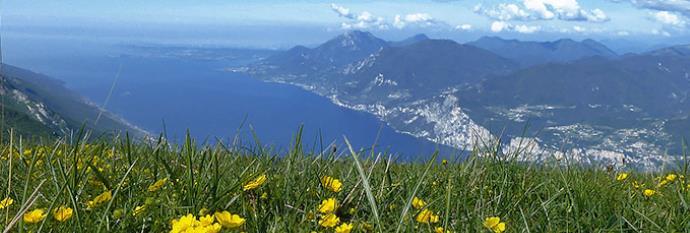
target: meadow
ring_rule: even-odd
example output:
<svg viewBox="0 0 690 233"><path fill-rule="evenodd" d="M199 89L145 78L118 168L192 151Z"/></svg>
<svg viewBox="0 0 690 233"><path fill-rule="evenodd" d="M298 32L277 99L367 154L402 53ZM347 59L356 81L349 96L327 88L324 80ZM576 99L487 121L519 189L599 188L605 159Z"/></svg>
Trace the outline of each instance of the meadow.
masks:
<svg viewBox="0 0 690 233"><path fill-rule="evenodd" d="M690 182L686 182L687 164L664 172L640 172L626 169L562 164L534 164L517 162L491 147L477 148L455 159L439 159L438 154L426 155L415 162L397 161L395 156L369 148L357 149L347 146L318 148L304 147L298 134L291 147L281 152L257 143L242 142L203 144L188 138L184 143L174 144L164 140L136 141L125 136L100 140L78 140L85 137L36 140L13 138L3 141L0 168L0 223L5 232L371 232L690 232Z"/></svg>

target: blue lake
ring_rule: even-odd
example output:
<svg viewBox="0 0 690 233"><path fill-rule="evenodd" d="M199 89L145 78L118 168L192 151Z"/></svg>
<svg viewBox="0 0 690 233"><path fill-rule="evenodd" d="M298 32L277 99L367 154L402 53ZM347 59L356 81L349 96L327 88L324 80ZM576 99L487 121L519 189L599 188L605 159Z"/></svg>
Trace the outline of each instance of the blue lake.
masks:
<svg viewBox="0 0 690 233"><path fill-rule="evenodd" d="M351 110L334 105L328 99L289 85L262 82L243 75L227 72L221 69L238 64L233 60L212 60L144 55L126 46L101 44L96 42L67 39L27 38L11 38L3 41L6 63L29 69L65 81L67 86L99 104L103 104L111 87L115 83L113 94L106 108L140 127L156 134L166 131L167 137L178 140L183 138L187 130L200 141L208 140L213 142L219 139L227 141L239 132L244 141L251 141L251 131L255 132L262 144L275 146L280 151L289 147L300 126L304 126L304 148L317 150L333 142L342 148L344 135L358 148L368 148L378 139L378 151L388 150L405 158L426 158L439 146L407 135L398 133L370 114ZM115 81L119 71L119 78Z"/></svg>

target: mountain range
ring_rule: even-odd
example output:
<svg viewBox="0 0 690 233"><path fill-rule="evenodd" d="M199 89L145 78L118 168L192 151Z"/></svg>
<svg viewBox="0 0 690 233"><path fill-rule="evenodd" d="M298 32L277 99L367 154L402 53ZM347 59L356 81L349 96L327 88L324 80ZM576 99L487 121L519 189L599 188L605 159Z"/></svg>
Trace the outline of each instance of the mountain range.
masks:
<svg viewBox="0 0 690 233"><path fill-rule="evenodd" d="M315 48L299 46L248 66L231 70L244 72L263 80L297 85L329 98L338 105L373 113L398 131L465 150L488 140L502 140L505 154L527 144L535 152L522 159L542 161L565 158L586 163L626 165L647 168L674 161L680 153L680 144L690 128L688 95L690 90L690 47L683 45L665 48L641 54L618 55L604 45L591 39L580 41L565 39L549 42L534 42L485 37L465 44L419 35L398 42L387 42L367 32L350 31Z"/></svg>
<svg viewBox="0 0 690 233"><path fill-rule="evenodd" d="M144 137L147 133L113 114L98 107L81 96L65 87L61 81L33 72L9 65L2 65L2 75L0 75L0 93L2 100L3 134L7 135L7 131L11 128L15 130L16 135L21 135L27 138L42 137L53 137L70 136L82 129L89 130L93 135L98 137L103 136L110 137L122 132L126 132L135 137Z"/></svg>

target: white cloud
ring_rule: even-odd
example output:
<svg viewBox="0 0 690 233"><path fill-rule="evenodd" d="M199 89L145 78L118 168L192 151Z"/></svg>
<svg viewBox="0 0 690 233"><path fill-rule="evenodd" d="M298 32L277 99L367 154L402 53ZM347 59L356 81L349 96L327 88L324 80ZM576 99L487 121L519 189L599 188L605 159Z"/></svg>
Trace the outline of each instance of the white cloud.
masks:
<svg viewBox="0 0 690 233"><path fill-rule="evenodd" d="M507 23L503 21L495 21L491 24L490 28L492 32L500 32L504 30L508 29L508 23Z"/></svg>
<svg viewBox="0 0 690 233"><path fill-rule="evenodd" d="M330 8L339 15L337 16L347 19L347 22L341 23L341 28L346 30L357 29L380 29L382 30L389 29L391 26L400 29L411 26L424 27L438 25L444 25L450 28L450 26L442 22L437 20L427 13L414 13L403 15L396 15L393 19L392 23L382 17L376 16L368 11L364 11L357 13L352 11L348 8L333 3Z"/></svg>
<svg viewBox="0 0 690 233"><path fill-rule="evenodd" d="M668 37L672 35L668 32L664 30L654 29L652 29L651 32L651 34L655 35L659 35Z"/></svg>
<svg viewBox="0 0 690 233"><path fill-rule="evenodd" d="M681 27L685 25L686 24L685 20L683 20L681 16L675 14L667 11L660 11L653 14L653 19L664 24Z"/></svg>
<svg viewBox="0 0 690 233"><path fill-rule="evenodd" d="M466 31L471 30L473 29L473 25L469 24L460 24L462 25L458 25L454 28L457 30L461 30Z"/></svg>
<svg viewBox="0 0 690 233"><path fill-rule="evenodd" d="M690 16L690 1L686 0L609 0L615 2L628 2L637 7L659 11L663 11L674 12L682 14L686 16Z"/></svg>
<svg viewBox="0 0 690 233"><path fill-rule="evenodd" d="M531 20L547 20L558 19L568 21L576 21L605 22L610 20L603 10L599 9L587 10L581 8L577 0L522 0L522 4L501 3L493 7L488 8L478 5L473 8L475 12L486 16L492 19L503 21L514 20L526 21Z"/></svg>
<svg viewBox="0 0 690 233"><path fill-rule="evenodd" d="M504 31L512 31L520 33L529 34L536 32L541 30L541 27L537 26L521 25L514 25L504 21L495 21L491 23L490 29L491 31L496 33Z"/></svg>
<svg viewBox="0 0 690 233"><path fill-rule="evenodd" d="M332 3L331 5L331 9L335 12L341 17L352 19L356 18L355 17L350 11L350 9L340 6L336 4Z"/></svg>
<svg viewBox="0 0 690 233"><path fill-rule="evenodd" d="M573 26L573 31L577 32L581 32L579 33L587 31L587 28L580 26Z"/></svg>
<svg viewBox="0 0 690 233"><path fill-rule="evenodd" d="M530 34L539 31L541 28L538 26L519 25L516 25L512 28L517 32L521 33Z"/></svg>
<svg viewBox="0 0 690 233"><path fill-rule="evenodd" d="M411 25L420 26L424 27L425 26L431 26L438 23L431 15L425 13L412 13L414 14L409 14L402 16L397 14L394 18L393 26L400 29L404 28Z"/></svg>
<svg viewBox="0 0 690 233"><path fill-rule="evenodd" d="M341 28L346 30L357 29L380 29L384 30L389 28L389 26L382 17L377 17L369 12L365 11L358 13L360 14L354 13L349 9L339 5L335 4L331 4L331 9L338 14L339 17L342 17L350 20L350 22L345 22L341 23Z"/></svg>
<svg viewBox="0 0 690 233"><path fill-rule="evenodd" d="M630 34L630 32L626 31L618 31L616 34L616 35L621 36L629 36Z"/></svg>
<svg viewBox="0 0 690 233"><path fill-rule="evenodd" d="M483 9L480 4L475 7L475 12L481 13L493 19L504 21L512 20L515 19L520 20L527 19L531 16L530 13L522 9L516 4L508 4L502 3L490 9Z"/></svg>

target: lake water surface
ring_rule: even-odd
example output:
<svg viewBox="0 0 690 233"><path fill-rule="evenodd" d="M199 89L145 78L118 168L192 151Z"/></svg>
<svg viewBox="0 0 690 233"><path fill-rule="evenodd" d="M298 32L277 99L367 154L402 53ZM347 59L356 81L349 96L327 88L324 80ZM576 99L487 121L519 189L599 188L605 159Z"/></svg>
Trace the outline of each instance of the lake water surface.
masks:
<svg viewBox="0 0 690 233"><path fill-rule="evenodd" d="M218 139L228 140L239 132L248 141L253 130L264 145L271 145L283 150L289 147L300 126L304 126L304 137L305 147L318 149L332 142L342 147L343 136L347 136L356 148L369 147L378 140L379 150L387 149L406 158L428 157L437 148L435 144L396 132L368 113L359 112L334 105L328 99L289 85L262 82L240 74L223 71L226 67L239 64L237 59L200 59L196 57L168 56L158 56L150 50L135 49L130 46L116 45L71 39L39 38L9 38L2 41L6 63L35 71L65 81L67 86L99 104L104 103L110 89L114 85L113 93L106 108L134 124L155 134L165 132L170 139L182 139L188 129L197 140L214 141ZM156 48L156 52L165 52L165 48Z"/></svg>

